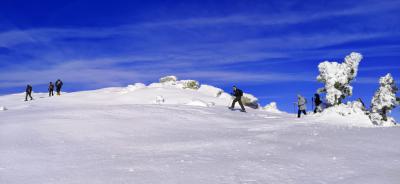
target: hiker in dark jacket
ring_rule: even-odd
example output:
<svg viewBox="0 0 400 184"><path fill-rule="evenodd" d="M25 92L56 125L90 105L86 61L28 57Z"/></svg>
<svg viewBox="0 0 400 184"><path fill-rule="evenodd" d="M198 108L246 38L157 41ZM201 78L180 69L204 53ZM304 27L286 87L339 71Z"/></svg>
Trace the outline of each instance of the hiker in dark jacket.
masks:
<svg viewBox="0 0 400 184"><path fill-rule="evenodd" d="M243 95L243 91L239 89L235 86L233 86L233 90L232 95L236 98L233 101L231 106L230 109L233 110L235 106L236 102L238 102L241 107L241 111L244 112L246 111L241 100L241 99Z"/></svg>
<svg viewBox="0 0 400 184"><path fill-rule="evenodd" d="M55 82L56 90L58 96L61 95L61 89L63 85L63 82L59 79Z"/></svg>
<svg viewBox="0 0 400 184"><path fill-rule="evenodd" d="M26 88L26 96L25 101L28 101L28 97L30 97L30 100L33 100L32 95L31 97L32 91L32 86L28 84Z"/></svg>
<svg viewBox="0 0 400 184"><path fill-rule="evenodd" d="M323 103L322 102L320 98L320 95L316 93L314 96L314 104L315 106L314 113L321 112L321 107L319 106Z"/></svg>
<svg viewBox="0 0 400 184"><path fill-rule="evenodd" d="M51 81L49 84L48 90L49 94L49 97L54 96L54 85Z"/></svg>

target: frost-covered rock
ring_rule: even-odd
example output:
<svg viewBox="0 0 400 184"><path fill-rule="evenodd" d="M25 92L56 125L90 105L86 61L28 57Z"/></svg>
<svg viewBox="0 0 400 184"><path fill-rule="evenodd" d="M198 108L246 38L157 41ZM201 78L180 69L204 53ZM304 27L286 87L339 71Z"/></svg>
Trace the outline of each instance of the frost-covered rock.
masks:
<svg viewBox="0 0 400 184"><path fill-rule="evenodd" d="M171 86L184 89L198 89L200 88L200 84L198 81L194 80L179 80L178 82L178 78L175 76L168 76L160 78L159 83L153 83L148 86L151 87L156 87Z"/></svg>
<svg viewBox="0 0 400 184"><path fill-rule="evenodd" d="M318 90L319 93L326 93L327 102L331 105L335 105L340 104L343 99L347 97L352 95L353 88L350 84L355 78L357 76L359 64L363 57L360 53L351 52L351 54L345 57L345 61L343 63L333 62L326 61L319 64L318 68L320 73L317 80L325 84L324 88Z"/></svg>
<svg viewBox="0 0 400 184"><path fill-rule="evenodd" d="M157 104L161 104L165 103L165 98L163 96L159 95L160 96L156 96L155 103Z"/></svg>
<svg viewBox="0 0 400 184"><path fill-rule="evenodd" d="M8 110L6 107L2 106L0 106L0 111L4 111Z"/></svg>
<svg viewBox="0 0 400 184"><path fill-rule="evenodd" d="M175 76L166 76L159 79L160 84L161 83L173 83L177 81L179 79Z"/></svg>
<svg viewBox="0 0 400 184"><path fill-rule="evenodd" d="M277 104L276 102L271 102L271 103L267 105L264 107L263 108L264 111L275 113L283 113L278 109Z"/></svg>
<svg viewBox="0 0 400 184"><path fill-rule="evenodd" d="M380 83L380 87L379 88L376 92L372 100L371 105L371 112L370 117L372 122L377 125L392 125L396 123L394 119L386 115L399 104L398 103L396 96L398 89L394 80L391 74L390 73L385 76L380 78L379 83Z"/></svg>
<svg viewBox="0 0 400 184"><path fill-rule="evenodd" d="M254 96L250 94L246 93L244 93L241 99L243 104L243 105L253 108L257 109L259 106L258 99Z"/></svg>
<svg viewBox="0 0 400 184"><path fill-rule="evenodd" d="M185 89L199 89L200 87L200 83L198 81L194 80L179 80L181 81L177 81L177 86L182 88Z"/></svg>
<svg viewBox="0 0 400 184"><path fill-rule="evenodd" d="M221 96L224 91L221 89L213 86L207 85L202 84L198 90L200 92L204 94L209 95L214 97L218 97Z"/></svg>

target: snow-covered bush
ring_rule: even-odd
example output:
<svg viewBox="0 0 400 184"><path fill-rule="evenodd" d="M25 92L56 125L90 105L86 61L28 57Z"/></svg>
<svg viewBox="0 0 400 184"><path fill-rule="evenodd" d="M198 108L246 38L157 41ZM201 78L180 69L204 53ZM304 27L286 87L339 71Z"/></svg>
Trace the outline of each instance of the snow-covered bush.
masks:
<svg viewBox="0 0 400 184"><path fill-rule="evenodd" d="M200 83L198 81L194 80L181 80L177 82L180 87L181 85L183 89L199 89L200 87Z"/></svg>
<svg viewBox="0 0 400 184"><path fill-rule="evenodd" d="M209 95L214 97L218 97L221 96L221 95L224 91L221 89L213 86L207 85L202 84L198 90L200 92L204 94Z"/></svg>
<svg viewBox="0 0 400 184"><path fill-rule="evenodd" d="M363 57L360 53L351 52L351 54L345 57L345 61L342 63L325 61L319 64L318 68L320 73L317 80L325 84L325 87L318 90L319 93L326 93L327 102L331 105L337 105L341 103L343 99L347 97L352 95L353 88L350 84L355 78L357 76L359 64Z"/></svg>
<svg viewBox="0 0 400 184"><path fill-rule="evenodd" d="M259 106L258 99L254 96L250 94L244 93L241 99L243 104L243 105L253 108L257 109Z"/></svg>
<svg viewBox="0 0 400 184"><path fill-rule="evenodd" d="M380 82L379 80L380 86L378 90L377 90L372 100L371 105L371 112L370 117L372 122L376 125L388 125L395 124L395 120L392 118L387 116L388 113L398 105L398 102L396 96L398 89L393 78L390 73L385 76L380 78Z"/></svg>
<svg viewBox="0 0 400 184"><path fill-rule="evenodd" d="M159 79L160 84L161 83L176 82L178 80L176 76L166 76Z"/></svg>
<svg viewBox="0 0 400 184"><path fill-rule="evenodd" d="M271 103L267 105L262 109L268 112L276 113L280 113L282 112L278 109L277 104L276 102L271 102Z"/></svg>

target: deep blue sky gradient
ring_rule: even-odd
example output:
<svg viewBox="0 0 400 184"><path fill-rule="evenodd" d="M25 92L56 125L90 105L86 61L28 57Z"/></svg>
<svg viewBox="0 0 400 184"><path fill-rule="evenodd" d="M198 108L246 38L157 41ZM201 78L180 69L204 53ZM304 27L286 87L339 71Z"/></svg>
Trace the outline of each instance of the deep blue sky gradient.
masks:
<svg viewBox="0 0 400 184"><path fill-rule="evenodd" d="M256 95L263 105L275 100L281 109L292 112L296 94L300 93L310 98L321 85L315 79L318 74L317 65L323 61L342 61L345 56L354 50L364 55L357 81L354 82L354 96L348 99L363 98L368 105L378 85L378 78L390 72L400 82L400 53L400 1L385 0L307 1L302 0L292 1L275 0L271 1L246 0L212 1L203 0L199 1L124 1L120 0L106 1L57 1L49 0L35 1L1 0L0 5L0 94L22 92L27 83L34 84L34 91L46 91L46 84L59 78L64 79L66 91L86 90L114 86L123 86L136 82L150 83L165 75L176 75L182 79L194 79L223 88L228 91L232 85L236 84L246 92ZM399 109L395 109L394 114L400 120Z"/></svg>

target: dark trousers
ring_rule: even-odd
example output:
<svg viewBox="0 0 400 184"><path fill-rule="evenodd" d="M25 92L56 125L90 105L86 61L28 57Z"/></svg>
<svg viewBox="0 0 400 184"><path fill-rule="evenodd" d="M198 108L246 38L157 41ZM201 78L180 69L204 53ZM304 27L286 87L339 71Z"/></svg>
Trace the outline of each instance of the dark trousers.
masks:
<svg viewBox="0 0 400 184"><path fill-rule="evenodd" d="M245 111L245 109L242 103L241 98L242 97L236 97L233 101L231 106L232 110L235 106L236 102L238 102L242 110Z"/></svg>
<svg viewBox="0 0 400 184"><path fill-rule="evenodd" d="M298 110L298 118L302 117L301 116L301 113L304 113L302 114L307 115L306 110Z"/></svg>
<svg viewBox="0 0 400 184"><path fill-rule="evenodd" d="M57 95L61 95L61 88L58 88L56 89Z"/></svg>
<svg viewBox="0 0 400 184"><path fill-rule="evenodd" d="M315 104L314 114L320 111L320 105L322 104L317 104L319 103Z"/></svg>
<svg viewBox="0 0 400 184"><path fill-rule="evenodd" d="M25 101L28 101L28 98L29 96L32 101L33 99L31 95L31 92L26 92L26 96Z"/></svg>
<svg viewBox="0 0 400 184"><path fill-rule="evenodd" d="M49 90L49 96L54 96L54 90Z"/></svg>

